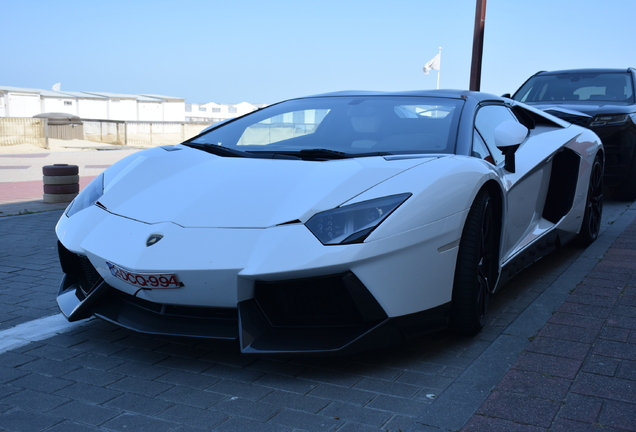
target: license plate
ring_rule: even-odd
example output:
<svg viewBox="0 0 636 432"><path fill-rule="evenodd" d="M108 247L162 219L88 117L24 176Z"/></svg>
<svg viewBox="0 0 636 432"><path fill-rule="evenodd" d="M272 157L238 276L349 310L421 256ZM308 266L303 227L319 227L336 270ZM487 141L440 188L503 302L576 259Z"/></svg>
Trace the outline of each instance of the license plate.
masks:
<svg viewBox="0 0 636 432"><path fill-rule="evenodd" d="M112 275L121 280L136 287L147 289L170 289L179 288L182 287L175 274L159 274L137 273L128 271L110 262L106 262Z"/></svg>

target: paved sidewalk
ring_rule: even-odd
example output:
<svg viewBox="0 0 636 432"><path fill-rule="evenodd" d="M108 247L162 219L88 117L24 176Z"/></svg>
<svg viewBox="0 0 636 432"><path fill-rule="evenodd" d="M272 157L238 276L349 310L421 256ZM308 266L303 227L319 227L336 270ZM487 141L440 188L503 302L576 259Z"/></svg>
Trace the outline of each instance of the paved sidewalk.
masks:
<svg viewBox="0 0 636 432"><path fill-rule="evenodd" d="M0 183L0 217L25 214L48 211L65 209L68 203L45 203L43 200L43 184L42 180L32 180L34 181L11 182ZM95 176L81 176L79 182L80 190L84 188Z"/></svg>
<svg viewBox="0 0 636 432"><path fill-rule="evenodd" d="M241 430L363 432L367 431L450 432L613 432L636 431L636 209L620 203L608 203L601 237L584 251L567 246L542 260L511 281L492 301L488 325L476 338L458 338L444 331L404 345L357 356L324 360L298 359L277 360L243 357L215 344L140 335L97 320L56 336L33 340L18 348L0 352L0 431L108 431L143 430L164 431ZM124 152L66 152L63 161L52 162L51 156L0 155L0 216L23 215L0 218L0 330L5 337L19 325L59 315L54 299L61 273L55 257L53 225L66 204L54 205L42 203L41 166L53 163L78 164L83 186Z"/></svg>
<svg viewBox="0 0 636 432"><path fill-rule="evenodd" d="M97 150L101 146L95 145L86 147L77 151L32 153L24 154L0 154L0 217L46 211L64 209L69 203L43 203L43 183L42 166L61 164L78 165L80 178L80 189L86 186L91 180L105 169L117 161L140 150L132 148L109 150Z"/></svg>
<svg viewBox="0 0 636 432"><path fill-rule="evenodd" d="M522 353L462 431L470 432L591 431L605 432L616 431L636 431L636 221L633 221L614 242L602 258L562 304L539 333Z"/></svg>

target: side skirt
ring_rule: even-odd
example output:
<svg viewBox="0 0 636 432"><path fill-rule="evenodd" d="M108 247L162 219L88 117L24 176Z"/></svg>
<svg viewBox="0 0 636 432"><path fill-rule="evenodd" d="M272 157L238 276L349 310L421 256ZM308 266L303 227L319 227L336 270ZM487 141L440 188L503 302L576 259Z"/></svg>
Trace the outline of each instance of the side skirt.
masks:
<svg viewBox="0 0 636 432"><path fill-rule="evenodd" d="M500 287L518 273L558 248L559 248L575 238L577 234L560 230L553 230L541 239L537 240L507 262L502 268L500 277L497 286Z"/></svg>

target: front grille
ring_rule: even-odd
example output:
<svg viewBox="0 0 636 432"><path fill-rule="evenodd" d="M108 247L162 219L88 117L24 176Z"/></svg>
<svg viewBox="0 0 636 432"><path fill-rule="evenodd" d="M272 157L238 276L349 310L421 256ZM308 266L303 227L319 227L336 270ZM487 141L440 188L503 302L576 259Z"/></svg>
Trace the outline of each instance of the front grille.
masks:
<svg viewBox="0 0 636 432"><path fill-rule="evenodd" d="M568 122L576 125L585 127L589 123L590 117L576 115L565 113L561 111L555 110L546 110L546 112Z"/></svg>

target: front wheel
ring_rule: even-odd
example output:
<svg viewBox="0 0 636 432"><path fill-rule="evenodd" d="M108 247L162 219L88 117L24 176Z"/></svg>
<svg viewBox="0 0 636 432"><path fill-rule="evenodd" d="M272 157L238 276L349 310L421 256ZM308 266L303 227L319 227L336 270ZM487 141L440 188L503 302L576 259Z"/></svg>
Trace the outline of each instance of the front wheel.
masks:
<svg viewBox="0 0 636 432"><path fill-rule="evenodd" d="M489 296L496 280L498 269L497 263L499 234L495 220L495 203L488 191L482 190L477 196L468 214L460 242L454 280L451 308L451 326L458 333L464 335L473 335L478 333L484 326Z"/></svg>
<svg viewBox="0 0 636 432"><path fill-rule="evenodd" d="M586 203L583 220L578 239L580 245L585 247L591 244L598 237L600 233L603 205L603 167L601 155L597 155L592 166L588 188Z"/></svg>

